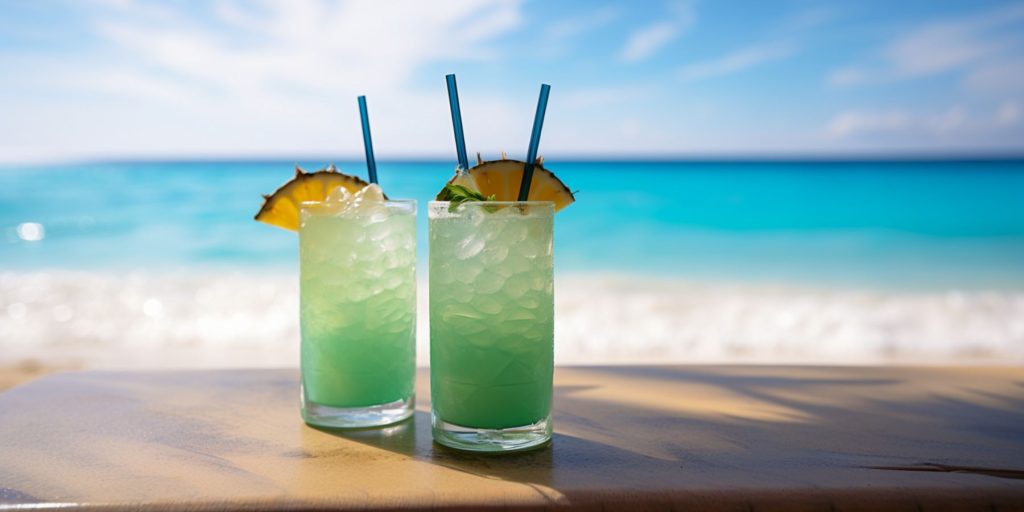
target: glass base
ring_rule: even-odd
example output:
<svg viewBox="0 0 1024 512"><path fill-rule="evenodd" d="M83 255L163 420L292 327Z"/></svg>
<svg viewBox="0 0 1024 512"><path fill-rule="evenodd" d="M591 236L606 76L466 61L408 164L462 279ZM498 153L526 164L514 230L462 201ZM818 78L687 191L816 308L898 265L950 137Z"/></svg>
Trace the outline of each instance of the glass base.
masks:
<svg viewBox="0 0 1024 512"><path fill-rule="evenodd" d="M434 441L454 449L481 452L506 452L526 450L544 445L550 441L552 436L552 423L549 416L538 422L530 425L501 429L483 429L461 426L446 422L437 417L436 413L432 413L432 429Z"/></svg>
<svg viewBox="0 0 1024 512"><path fill-rule="evenodd" d="M307 424L314 426L332 428L361 428L383 426L399 422L412 416L414 412L415 394L405 399L378 405L365 407L341 408L318 404L307 400L303 400L302 407L302 417Z"/></svg>

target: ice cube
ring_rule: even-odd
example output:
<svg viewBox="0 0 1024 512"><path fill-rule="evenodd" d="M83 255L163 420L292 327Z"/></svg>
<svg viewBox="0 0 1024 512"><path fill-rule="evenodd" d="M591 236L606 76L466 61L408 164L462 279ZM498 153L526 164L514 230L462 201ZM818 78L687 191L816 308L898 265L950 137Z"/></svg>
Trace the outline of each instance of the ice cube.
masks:
<svg viewBox="0 0 1024 512"><path fill-rule="evenodd" d="M487 218L487 214L479 208L470 208L464 214L466 219L470 222L472 226L477 227L481 225Z"/></svg>
<svg viewBox="0 0 1024 512"><path fill-rule="evenodd" d="M510 307L505 311L505 315L501 320L500 325L504 332L520 334L528 330L537 323L538 319L534 311L514 307Z"/></svg>
<svg viewBox="0 0 1024 512"><path fill-rule="evenodd" d="M532 259L540 255L541 251L537 244L529 240L528 240L514 246L519 254L520 255L525 258Z"/></svg>
<svg viewBox="0 0 1024 512"><path fill-rule="evenodd" d="M495 293L502 289L505 281L504 277L496 273L486 272L488 273L483 273L474 281L474 289L477 293L486 294Z"/></svg>
<svg viewBox="0 0 1024 512"><path fill-rule="evenodd" d="M380 226L373 226L369 235L369 239L378 242L383 241L391 237L391 242L387 250L393 249L401 244L401 240L391 236L394 226L391 224L385 224ZM370 222L373 223L373 218L371 217Z"/></svg>
<svg viewBox="0 0 1024 512"><path fill-rule="evenodd" d="M503 238L508 243L517 243L525 241L528 235L528 227L522 223L512 222L504 230Z"/></svg>
<svg viewBox="0 0 1024 512"><path fill-rule="evenodd" d="M381 206L381 207L373 209L372 213L368 216L367 224L376 224L385 222L390 218L385 207Z"/></svg>
<svg viewBox="0 0 1024 512"><path fill-rule="evenodd" d="M549 288L550 279L545 279L545 277L540 275L536 275L530 278L530 286L532 290L539 291L545 291Z"/></svg>
<svg viewBox="0 0 1024 512"><path fill-rule="evenodd" d="M490 246L486 247L481 254L481 261L486 265L490 266L499 264L505 260L509 252L509 246L492 243Z"/></svg>
<svg viewBox="0 0 1024 512"><path fill-rule="evenodd" d="M453 270L456 276L455 279L464 284L470 285L474 283L476 279L483 271L483 267L476 262L468 262L465 264L459 266L457 270Z"/></svg>
<svg viewBox="0 0 1024 512"><path fill-rule="evenodd" d="M384 202L384 195L378 184L370 184L357 192L353 198L353 202L359 207L363 207Z"/></svg>
<svg viewBox="0 0 1024 512"><path fill-rule="evenodd" d="M524 296L530 289L530 285L522 278L507 279L504 285L504 291L507 297L514 299L518 299Z"/></svg>
<svg viewBox="0 0 1024 512"><path fill-rule="evenodd" d="M364 301L373 295L374 289L366 283L355 283L346 290L347 299L351 302L356 303Z"/></svg>
<svg viewBox="0 0 1024 512"><path fill-rule="evenodd" d="M477 311L489 315L494 315L500 313L502 310L502 303L493 297L488 295L482 295L476 297L472 302Z"/></svg>
<svg viewBox="0 0 1024 512"><path fill-rule="evenodd" d="M405 282L405 273L400 269L398 270L392 270L385 272L380 280L381 286L385 289L394 289L401 285Z"/></svg>
<svg viewBox="0 0 1024 512"><path fill-rule="evenodd" d="M470 307L462 306L453 304L449 304L441 309L441 320L445 322L464 322L468 320L479 320L483 318L480 313Z"/></svg>
<svg viewBox="0 0 1024 512"><path fill-rule="evenodd" d="M522 307L527 310L534 310L540 306L540 302L538 298L532 294L527 294L519 298L516 303Z"/></svg>
<svg viewBox="0 0 1024 512"><path fill-rule="evenodd" d="M456 243L455 253L455 257L460 260L464 260L475 256L483 250L486 242L484 238L476 235L477 234L472 234Z"/></svg>
<svg viewBox="0 0 1024 512"><path fill-rule="evenodd" d="M351 201L354 195L349 190L342 186L338 186L330 192L325 200L328 203L347 203Z"/></svg>

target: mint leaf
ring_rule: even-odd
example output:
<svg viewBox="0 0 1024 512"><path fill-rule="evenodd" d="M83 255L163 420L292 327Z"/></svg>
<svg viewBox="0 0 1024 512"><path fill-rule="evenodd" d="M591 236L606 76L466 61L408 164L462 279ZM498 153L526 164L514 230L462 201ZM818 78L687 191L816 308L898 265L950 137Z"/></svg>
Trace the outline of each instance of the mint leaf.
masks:
<svg viewBox="0 0 1024 512"><path fill-rule="evenodd" d="M479 192L457 184L447 184L441 192L437 195L436 199L440 201L450 201L449 212L453 212L461 204L465 202L483 202L495 200L495 195L485 196Z"/></svg>

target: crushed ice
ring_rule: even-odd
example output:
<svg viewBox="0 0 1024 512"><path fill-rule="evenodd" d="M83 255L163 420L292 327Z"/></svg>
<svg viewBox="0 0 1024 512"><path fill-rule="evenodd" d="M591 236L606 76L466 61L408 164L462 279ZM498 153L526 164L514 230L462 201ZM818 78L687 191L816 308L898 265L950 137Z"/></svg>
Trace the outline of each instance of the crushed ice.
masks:
<svg viewBox="0 0 1024 512"><path fill-rule="evenodd" d="M330 209L332 213L339 214L354 213L369 214L371 223L380 222L387 219L387 212L384 205L385 199L381 188L376 184L371 184L353 194L344 187L339 186L330 192L324 202Z"/></svg>

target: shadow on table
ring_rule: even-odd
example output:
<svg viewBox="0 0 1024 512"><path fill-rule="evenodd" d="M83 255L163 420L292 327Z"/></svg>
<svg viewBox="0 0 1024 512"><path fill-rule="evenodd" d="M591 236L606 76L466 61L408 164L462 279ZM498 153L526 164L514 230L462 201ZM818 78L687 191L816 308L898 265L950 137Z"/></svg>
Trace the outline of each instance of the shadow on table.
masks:
<svg viewBox="0 0 1024 512"><path fill-rule="evenodd" d="M555 386L555 434L551 444L535 451L494 455L459 452L432 442L429 412L417 411L412 419L388 428L353 431L328 431L330 434L430 463L486 477L546 486L562 491L581 488L638 489L718 488L722 482L770 485L800 476L778 470L783 466L811 472L827 453L832 461L852 469L867 469L898 458L908 464L929 464L938 458L951 457L997 464L1016 472L1024 452L1024 397L1016 393L988 397L939 393L912 400L889 395L905 384L896 371L866 377L857 369L801 368L709 368L623 367L571 369L586 385ZM691 404L699 400L701 391L712 395L706 407ZM663 393L663 402L642 395L644 389ZM1001 450L999 457L981 456L988 449ZM618 389L630 382L640 382L635 389Z"/></svg>
<svg viewBox="0 0 1024 512"><path fill-rule="evenodd" d="M580 488L625 487L637 488L654 484L671 485L672 481L665 479L679 471L681 462L653 457L594 440L562 432L566 426L594 421L571 413L564 405L573 400L572 394L594 387L566 385L554 388L556 431L550 444L528 451L504 453L475 453L456 450L433 442L430 413L419 410L409 420L385 428L353 430L320 430L328 434L410 457L414 459L485 477L541 485L558 489ZM618 419L609 428L616 428L622 425Z"/></svg>
<svg viewBox="0 0 1024 512"><path fill-rule="evenodd" d="M417 411L413 417L399 424L384 428L352 431L322 430L328 434L407 456L419 460L484 477L541 485L558 489L581 487L623 486L634 487L640 484L650 484L680 470L678 462L662 460L570 435L555 433L550 444L529 451L495 454L458 451L432 442L430 413ZM572 471L558 471L570 467Z"/></svg>
<svg viewBox="0 0 1024 512"><path fill-rule="evenodd" d="M1024 389L1015 370L993 369L993 379L976 370L933 369L789 367L594 367L557 369L554 402L556 436L551 445L535 451L494 456L457 452L431 442L428 396L421 397L420 410L408 422L379 429L321 433L302 426L295 410L296 372L279 370L204 372L92 372L57 375L0 394L0 478L0 499L25 504L39 496L22 484L59 469L80 478L67 488L121 482L127 487L152 484L173 496L211 488L206 475L228 475L240 485L291 485L297 475L310 486L331 485L329 469L342 466L348 476L359 472L361 462L394 462L396 453L417 463L401 465L407 476L426 475L416 464L430 464L481 477L544 487L542 494L586 502L602 490L612 499L659 496L672 500L687 492L737 496L739 491L810 489L820 493L899 490L921 498L943 490L987 501L1000 488L1020 502L1024 488ZM320 459L310 464L289 464L278 474L262 468L275 448L284 459ZM138 472L149 463L158 464L165 477L141 481ZM418 389L428 389L426 372L420 371ZM17 465L3 465L3 460L21 460Z"/></svg>

